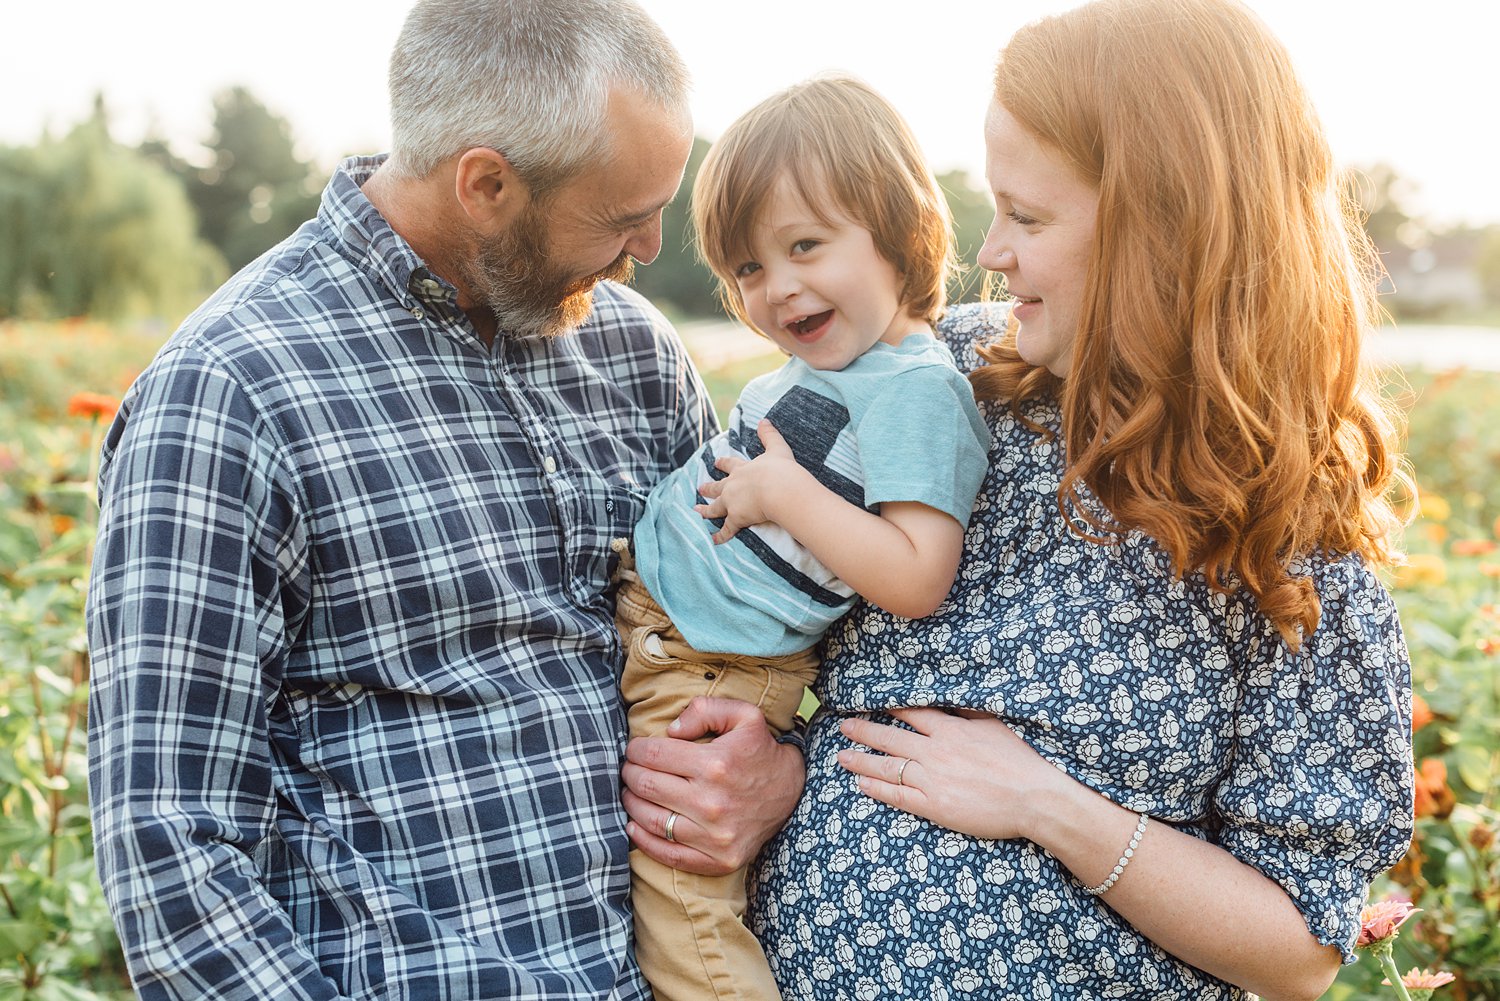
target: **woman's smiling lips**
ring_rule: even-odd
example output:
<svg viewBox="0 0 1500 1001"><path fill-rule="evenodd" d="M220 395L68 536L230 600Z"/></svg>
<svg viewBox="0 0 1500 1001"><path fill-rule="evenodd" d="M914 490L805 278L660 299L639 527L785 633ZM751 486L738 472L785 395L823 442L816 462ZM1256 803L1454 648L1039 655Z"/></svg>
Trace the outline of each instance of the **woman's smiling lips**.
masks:
<svg viewBox="0 0 1500 1001"><path fill-rule="evenodd" d="M1012 294L1011 298L1013 303L1012 313L1018 321L1023 322L1030 316L1035 316L1039 309L1042 302L1041 298L1016 295Z"/></svg>

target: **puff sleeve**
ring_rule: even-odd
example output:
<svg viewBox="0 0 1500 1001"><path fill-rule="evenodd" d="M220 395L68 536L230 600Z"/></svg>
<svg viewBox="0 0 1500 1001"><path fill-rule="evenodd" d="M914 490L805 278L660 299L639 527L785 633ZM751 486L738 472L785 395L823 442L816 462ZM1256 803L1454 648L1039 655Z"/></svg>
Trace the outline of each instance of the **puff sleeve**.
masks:
<svg viewBox="0 0 1500 1001"><path fill-rule="evenodd" d="M1310 570L1322 604L1319 626L1297 651L1292 651L1263 617L1250 612L1244 642L1244 678L1231 763L1215 795L1220 845L1256 869L1285 889L1319 943L1335 945L1350 963L1369 883L1403 856L1411 838L1413 793L1409 657L1393 600L1368 568L1353 556L1315 564Z"/></svg>

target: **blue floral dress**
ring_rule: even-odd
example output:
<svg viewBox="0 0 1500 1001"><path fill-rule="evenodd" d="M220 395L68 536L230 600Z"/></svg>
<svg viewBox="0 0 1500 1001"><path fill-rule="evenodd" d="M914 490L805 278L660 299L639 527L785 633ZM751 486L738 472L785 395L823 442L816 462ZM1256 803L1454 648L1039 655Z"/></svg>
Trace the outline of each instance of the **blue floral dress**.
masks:
<svg viewBox="0 0 1500 1001"><path fill-rule="evenodd" d="M1320 943L1337 945L1349 960L1369 880L1401 857L1411 834L1410 688L1407 653L1393 601L1359 558L1307 559L1298 569L1314 581L1322 604L1321 624L1299 652L1292 653L1247 594L1215 595L1198 575L1175 581L1163 551L1139 533L1112 547L1088 543L1069 532L1055 505L1063 446L1014 419L1008 406L988 405L992 463L970 523L958 578L944 606L924 620L904 620L862 603L829 634L817 693L824 706L809 730L807 786L799 807L757 865L750 918L788 1001L870 1001L884 999L1240 998L1242 992L1164 953L1096 898L1049 853L1028 840L984 841L946 830L862 795L835 755L850 744L837 727L846 714L891 721L882 710L906 706L972 707L996 714L1057 767L1116 802L1221 846L1283 887ZM962 365L976 365L973 345L995 335L998 315L977 306L953 310L941 330ZM1058 431L1056 404L1042 400L1027 408L1031 421Z"/></svg>

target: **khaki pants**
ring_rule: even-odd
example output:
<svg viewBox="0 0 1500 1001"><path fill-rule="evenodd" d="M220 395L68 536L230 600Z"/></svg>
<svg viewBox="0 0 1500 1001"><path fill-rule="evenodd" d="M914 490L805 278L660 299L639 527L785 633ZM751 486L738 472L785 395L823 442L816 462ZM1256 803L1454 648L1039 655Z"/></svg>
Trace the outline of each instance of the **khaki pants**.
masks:
<svg viewBox="0 0 1500 1001"><path fill-rule="evenodd" d="M779 1001L780 996L761 947L743 921L746 906L745 869L723 877L705 877L666 867L637 850L630 852L637 957L658 1001ZM616 623L627 653L621 685L632 736L659 735L699 695L740 699L761 707L771 727L780 734L790 729L805 687L813 682L819 664L812 648L780 659L705 653L692 649L630 569L628 553L622 553L621 585L617 597Z"/></svg>

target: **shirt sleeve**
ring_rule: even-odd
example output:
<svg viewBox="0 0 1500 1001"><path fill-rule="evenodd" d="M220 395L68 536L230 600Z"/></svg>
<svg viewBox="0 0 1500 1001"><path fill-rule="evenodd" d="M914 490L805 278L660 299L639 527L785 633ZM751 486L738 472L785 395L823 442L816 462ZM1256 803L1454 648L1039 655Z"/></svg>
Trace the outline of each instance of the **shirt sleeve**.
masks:
<svg viewBox="0 0 1500 1001"><path fill-rule="evenodd" d="M987 467L989 432L977 409L968 380L950 366L933 364L900 373L871 403L859 424L857 434L866 505L887 502L919 502L952 516L966 527Z"/></svg>
<svg viewBox="0 0 1500 1001"><path fill-rule="evenodd" d="M1269 625L1249 631L1244 684L1232 764L1215 797L1221 846L1280 885L1288 894L1319 943L1338 946L1346 963L1350 962L1370 881L1401 858L1411 840L1413 792L1409 658L1394 603L1375 577L1356 557L1320 565L1314 573L1322 608L1319 626L1298 652L1291 651Z"/></svg>
<svg viewBox="0 0 1500 1001"><path fill-rule="evenodd" d="M143 999L334 998L337 991L298 939L283 908L265 891L251 858L275 820L276 796L272 783L270 701L278 688L289 641L306 609L306 541L297 501L266 428L232 377L196 353L179 349L176 356L159 360L131 393L105 442L100 483L101 516L87 612L92 663L89 747L91 805L99 874L122 940L133 984Z"/></svg>

